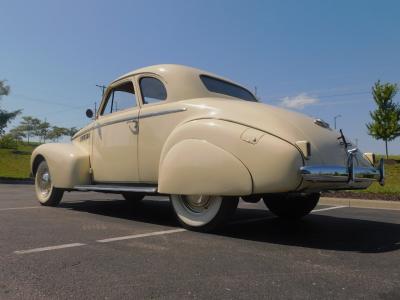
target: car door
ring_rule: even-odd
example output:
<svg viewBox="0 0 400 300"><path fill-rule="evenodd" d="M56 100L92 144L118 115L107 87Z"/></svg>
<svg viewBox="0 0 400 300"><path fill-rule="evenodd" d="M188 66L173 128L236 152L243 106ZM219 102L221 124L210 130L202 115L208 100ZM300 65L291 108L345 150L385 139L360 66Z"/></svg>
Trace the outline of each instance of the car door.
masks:
<svg viewBox="0 0 400 300"><path fill-rule="evenodd" d="M175 101L168 101L167 84L162 78L153 74L142 74L137 77L138 86L140 89L140 97L142 106L140 111L139 120L139 144L138 149L139 177L142 182L153 183L157 183L158 179L159 164L162 149L165 142L173 130L186 116L186 109L182 103Z"/></svg>
<svg viewBox="0 0 400 300"><path fill-rule="evenodd" d="M133 78L118 81L108 88L106 94L100 107L93 133L93 141L91 160L92 175L95 182L133 183L139 181L137 153L138 149L138 121L139 109L135 91Z"/></svg>

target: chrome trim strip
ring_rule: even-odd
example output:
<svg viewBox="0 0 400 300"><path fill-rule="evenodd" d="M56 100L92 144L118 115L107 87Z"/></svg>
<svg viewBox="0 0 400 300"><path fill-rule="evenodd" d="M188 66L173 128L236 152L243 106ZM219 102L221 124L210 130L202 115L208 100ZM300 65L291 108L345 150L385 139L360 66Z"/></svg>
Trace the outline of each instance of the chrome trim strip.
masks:
<svg viewBox="0 0 400 300"><path fill-rule="evenodd" d="M112 185L76 185L78 186L74 186L74 189L81 191L89 191L110 192L136 192L149 193L153 193L157 192L157 186L128 186L122 185L124 186Z"/></svg>
<svg viewBox="0 0 400 300"><path fill-rule="evenodd" d="M315 119L314 122L315 124L327 129L330 129L330 125L326 122L321 119Z"/></svg>
<svg viewBox="0 0 400 300"><path fill-rule="evenodd" d="M152 117L157 116L158 116L175 113L187 111L187 108L181 108L177 109L165 110L163 111L155 112L140 114L139 119Z"/></svg>
<svg viewBox="0 0 400 300"><path fill-rule="evenodd" d="M92 126L91 127L84 130L85 131L80 132L73 136L71 140L74 140L79 137L85 134L90 132L91 131L96 127Z"/></svg>
<svg viewBox="0 0 400 300"><path fill-rule="evenodd" d="M91 130L118 123L128 121L138 121L139 119L152 117L181 112L187 111L187 108L180 108L178 109L174 109L161 111L157 112L153 112L141 115L138 117L132 117L132 116L124 118L106 122L100 124L96 122L93 126L80 133L79 134L79 135L73 137L73 139L75 139L86 133L90 132Z"/></svg>
<svg viewBox="0 0 400 300"><path fill-rule="evenodd" d="M97 129L98 128L106 126L123 122L134 121L138 121L138 117L134 116L136 117L128 116L130 117L127 117L110 121L99 124L100 123L98 123L93 127Z"/></svg>

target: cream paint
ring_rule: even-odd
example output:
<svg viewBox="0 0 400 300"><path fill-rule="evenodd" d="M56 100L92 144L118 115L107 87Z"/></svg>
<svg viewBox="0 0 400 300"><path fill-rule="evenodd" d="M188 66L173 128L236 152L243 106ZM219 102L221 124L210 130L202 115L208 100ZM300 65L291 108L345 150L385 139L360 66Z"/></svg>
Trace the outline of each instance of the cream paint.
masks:
<svg viewBox="0 0 400 300"><path fill-rule="evenodd" d="M32 162L38 154L47 158L55 187L70 188L77 184L90 184L89 165L89 156L91 161L95 180L112 182L119 181L132 182L159 183L159 191L178 194L199 192L220 195L225 194L270 193L294 191L298 189L312 186L317 190L343 188L344 183L315 184L302 182L298 169L303 165L345 165L346 155L344 147L339 144L336 131L318 126L312 118L293 112L262 103L255 103L208 91L198 77L202 74L222 78L207 72L187 67L175 65L159 65L141 69L127 74L111 84L106 93L114 86L125 80L133 80L138 100L138 107L104 117L98 115L96 120L76 134L71 145L53 144L40 146L33 153ZM158 77L165 85L168 96L166 100L155 104L143 105L137 79L144 76ZM139 118L139 132L134 134L126 122L119 122L98 128L103 122L118 121L130 116ZM307 161L295 142L308 141L311 145L311 155ZM362 166L371 166L370 162L360 155L355 163ZM199 182L199 178L213 178L218 184ZM201 161L203 165L196 170L190 168L196 160ZM181 143L188 140L204 141L207 146L197 142ZM218 169L219 157L222 159L225 167ZM82 137L89 133L91 138L82 141ZM357 187L367 187L370 183L362 183ZM202 153L198 147L210 153ZM244 175L243 167L250 175ZM248 188L250 180L253 188ZM179 143L181 147L175 148Z"/></svg>
<svg viewBox="0 0 400 300"><path fill-rule="evenodd" d="M160 169L159 192L170 194L199 195L248 195L252 193L252 182L250 173L240 160L239 160L230 153L204 140L187 139L177 143L169 150L164 158ZM185 154L190 152L190 156Z"/></svg>

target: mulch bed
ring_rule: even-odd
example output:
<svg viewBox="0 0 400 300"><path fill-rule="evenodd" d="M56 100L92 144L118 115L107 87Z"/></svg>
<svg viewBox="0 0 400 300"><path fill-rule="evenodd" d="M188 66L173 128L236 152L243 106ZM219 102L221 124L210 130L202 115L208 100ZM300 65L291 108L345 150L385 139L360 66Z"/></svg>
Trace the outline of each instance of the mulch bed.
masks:
<svg viewBox="0 0 400 300"><path fill-rule="evenodd" d="M400 201L400 194L388 194L368 193L357 193L353 192L337 191L339 192L326 193L322 193L322 197L343 198L361 199L370 200L381 200L396 201Z"/></svg>

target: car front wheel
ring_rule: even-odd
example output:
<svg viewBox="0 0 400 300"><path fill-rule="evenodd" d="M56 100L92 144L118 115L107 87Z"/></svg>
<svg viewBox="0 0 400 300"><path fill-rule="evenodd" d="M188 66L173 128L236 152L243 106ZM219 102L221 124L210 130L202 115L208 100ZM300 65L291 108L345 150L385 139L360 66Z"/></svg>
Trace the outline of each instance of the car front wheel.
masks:
<svg viewBox="0 0 400 300"><path fill-rule="evenodd" d="M263 197L264 202L268 208L271 212L279 217L289 219L298 219L308 214L315 208L318 203L320 197L320 193L313 193L311 194L283 194L267 195Z"/></svg>
<svg viewBox="0 0 400 300"><path fill-rule="evenodd" d="M209 196L203 195L171 195L170 197L174 211L178 220L185 228L190 230L207 232L213 230L225 222L235 211L237 207L239 198L235 197Z"/></svg>
<svg viewBox="0 0 400 300"><path fill-rule="evenodd" d="M57 206L60 202L63 196L64 190L54 187L49 169L46 161L44 160L40 162L35 175L35 189L37 197L41 205L48 206Z"/></svg>

